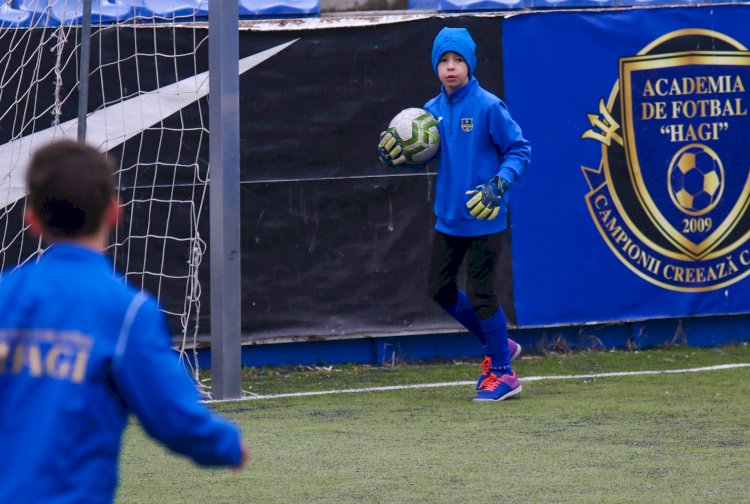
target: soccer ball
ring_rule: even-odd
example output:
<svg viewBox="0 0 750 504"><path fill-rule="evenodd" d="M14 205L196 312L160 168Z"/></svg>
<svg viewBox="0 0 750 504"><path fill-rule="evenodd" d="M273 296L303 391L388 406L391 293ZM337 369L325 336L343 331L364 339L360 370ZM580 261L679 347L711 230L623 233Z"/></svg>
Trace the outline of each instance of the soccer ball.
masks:
<svg viewBox="0 0 750 504"><path fill-rule="evenodd" d="M429 112L420 108L408 108L396 115L390 123L387 130L396 137L403 150L407 164L418 165L426 163L434 157L439 148L439 131L437 119Z"/></svg>
<svg viewBox="0 0 750 504"><path fill-rule="evenodd" d="M724 171L719 156L710 148L700 144L692 144L681 148L674 157L670 165L668 178L669 184L669 192L673 202L681 211L689 215L697 216L706 214L717 205L723 192L724 182Z"/></svg>

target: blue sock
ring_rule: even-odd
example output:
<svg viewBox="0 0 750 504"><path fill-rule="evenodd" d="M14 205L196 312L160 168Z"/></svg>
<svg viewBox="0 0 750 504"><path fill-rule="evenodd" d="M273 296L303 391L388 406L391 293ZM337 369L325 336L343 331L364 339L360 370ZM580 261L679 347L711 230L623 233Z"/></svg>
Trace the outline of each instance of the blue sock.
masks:
<svg viewBox="0 0 750 504"><path fill-rule="evenodd" d="M480 320L469 299L465 292L458 290L458 296L455 302L444 310L471 332L477 336L482 344L486 346L486 340L480 324Z"/></svg>
<svg viewBox="0 0 750 504"><path fill-rule="evenodd" d="M479 319L479 324L485 337L486 343L487 355L491 358L492 362L491 370L499 374L506 374L512 372L508 343L507 321L503 310L500 306L496 313L487 320Z"/></svg>

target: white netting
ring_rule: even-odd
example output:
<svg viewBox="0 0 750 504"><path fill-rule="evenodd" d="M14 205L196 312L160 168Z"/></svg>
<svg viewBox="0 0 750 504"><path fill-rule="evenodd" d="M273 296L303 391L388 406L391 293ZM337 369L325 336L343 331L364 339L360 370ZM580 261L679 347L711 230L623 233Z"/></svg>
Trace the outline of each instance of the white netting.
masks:
<svg viewBox="0 0 750 504"><path fill-rule="evenodd" d="M160 2L136 0L123 4L101 0L93 2L87 141L117 159L120 166L116 175L124 212L123 222L115 231L110 249L114 267L133 284L158 296L181 348L194 347L201 322L201 281L198 270L207 246L201 237L201 217L207 196L208 150L207 107L207 25L194 17L207 15L207 2L183 9ZM0 233L0 268L7 269L37 257L43 246L24 232L23 217L25 202L24 173L31 152L51 140L77 137L82 2L55 0L25 0L13 8L6 3L0 17L0 61ZM197 359L187 359L192 367Z"/></svg>

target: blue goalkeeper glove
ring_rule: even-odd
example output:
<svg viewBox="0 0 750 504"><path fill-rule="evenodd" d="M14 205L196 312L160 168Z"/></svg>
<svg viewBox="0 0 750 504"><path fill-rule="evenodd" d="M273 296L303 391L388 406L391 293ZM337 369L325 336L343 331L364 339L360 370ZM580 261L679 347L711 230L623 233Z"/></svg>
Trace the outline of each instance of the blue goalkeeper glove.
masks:
<svg viewBox="0 0 750 504"><path fill-rule="evenodd" d="M465 194L471 198L465 203L471 215L480 220L485 219L491 221L495 219L499 213L502 196L510 186L509 182L501 178L497 177L488 183L477 186L476 189L468 191Z"/></svg>
<svg viewBox="0 0 750 504"><path fill-rule="evenodd" d="M380 141L378 145L378 152L380 161L387 166L393 167L405 162L405 157L402 153L403 149L398 140L394 135L387 131L383 131L380 136Z"/></svg>

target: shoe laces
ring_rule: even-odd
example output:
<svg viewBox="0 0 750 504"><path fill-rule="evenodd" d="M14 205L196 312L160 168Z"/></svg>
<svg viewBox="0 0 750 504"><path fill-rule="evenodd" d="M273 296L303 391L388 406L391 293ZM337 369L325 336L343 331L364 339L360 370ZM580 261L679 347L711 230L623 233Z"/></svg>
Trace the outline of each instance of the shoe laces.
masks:
<svg viewBox="0 0 750 504"><path fill-rule="evenodd" d="M480 365L481 374L484 375L490 375L491 365L492 362L490 357L486 356Z"/></svg>
<svg viewBox="0 0 750 504"><path fill-rule="evenodd" d="M493 373L490 374L481 384L482 389L490 391L494 391L502 382L504 377L507 376L511 377L514 374L505 374L501 376L498 376Z"/></svg>
<svg viewBox="0 0 750 504"><path fill-rule="evenodd" d="M483 390L494 391L498 387L502 380L493 373L490 373L488 377L481 383L481 387Z"/></svg>

